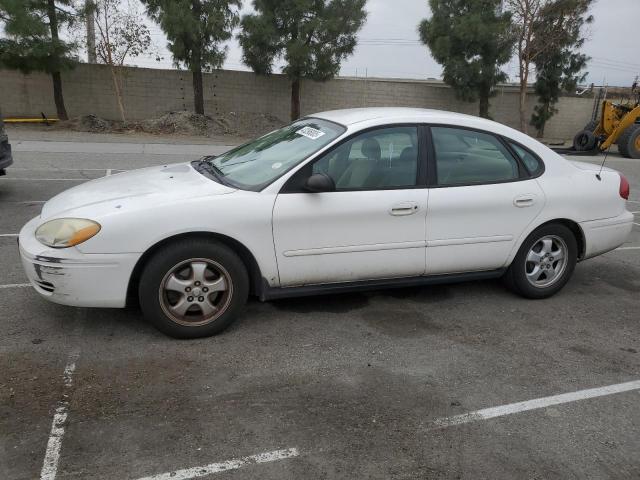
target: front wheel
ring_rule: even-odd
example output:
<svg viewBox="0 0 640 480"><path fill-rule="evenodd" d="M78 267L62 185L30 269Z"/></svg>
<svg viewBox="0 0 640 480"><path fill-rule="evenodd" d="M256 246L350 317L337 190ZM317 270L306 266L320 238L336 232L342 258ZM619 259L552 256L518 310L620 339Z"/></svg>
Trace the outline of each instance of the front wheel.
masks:
<svg viewBox="0 0 640 480"><path fill-rule="evenodd" d="M626 129L618 139L618 150L624 157L636 159L640 159L640 124L633 124Z"/></svg>
<svg viewBox="0 0 640 480"><path fill-rule="evenodd" d="M141 307L146 319L162 332L175 338L194 338L210 336L219 333L230 325L244 305L248 296L249 284L247 271L241 259L227 246L212 240L200 239L186 239L168 245L157 251L146 265L140 278L139 297Z"/></svg>
<svg viewBox="0 0 640 480"><path fill-rule="evenodd" d="M538 299L550 297L562 289L571 277L577 261L577 243L573 232L563 225L557 224L552 224L539 228L529 235L520 248L505 276L505 280L508 286L517 293L527 298Z"/></svg>

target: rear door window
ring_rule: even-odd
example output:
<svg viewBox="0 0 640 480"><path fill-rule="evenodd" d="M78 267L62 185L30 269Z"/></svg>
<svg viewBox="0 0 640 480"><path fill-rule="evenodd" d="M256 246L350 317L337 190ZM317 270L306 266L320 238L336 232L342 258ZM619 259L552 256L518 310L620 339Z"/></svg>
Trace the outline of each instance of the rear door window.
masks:
<svg viewBox="0 0 640 480"><path fill-rule="evenodd" d="M431 127L434 148L437 174L437 185L444 186L465 185L495 183L516 180L520 177L519 166L517 161L497 137L487 133L450 127Z"/></svg>

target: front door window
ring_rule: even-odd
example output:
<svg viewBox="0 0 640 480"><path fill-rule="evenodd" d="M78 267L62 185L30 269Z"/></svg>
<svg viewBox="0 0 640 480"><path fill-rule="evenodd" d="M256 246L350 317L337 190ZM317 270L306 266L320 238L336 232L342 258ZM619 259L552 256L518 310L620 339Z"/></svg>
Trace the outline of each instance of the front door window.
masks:
<svg viewBox="0 0 640 480"><path fill-rule="evenodd" d="M418 166L418 132L417 127L402 126L379 129L360 134L341 145L314 163L312 174L323 173L328 175L334 180L337 191L361 190L373 190L404 187L411 187L416 186Z"/></svg>

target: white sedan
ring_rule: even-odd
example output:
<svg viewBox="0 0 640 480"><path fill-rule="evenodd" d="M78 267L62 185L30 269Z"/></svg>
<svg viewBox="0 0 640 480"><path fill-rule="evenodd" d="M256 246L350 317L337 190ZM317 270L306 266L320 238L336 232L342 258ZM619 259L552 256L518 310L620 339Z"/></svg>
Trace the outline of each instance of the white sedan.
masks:
<svg viewBox="0 0 640 480"><path fill-rule="evenodd" d="M68 305L90 307L120 307L138 301L146 318L167 335L185 338L211 335L220 332L237 317L250 294L265 300L282 297L502 277L513 290L528 298L545 298L558 292L568 281L577 262L612 250L624 243L632 229L633 215L625 209L630 184L616 171L568 161L530 137L498 123L471 116L438 111L398 108L377 108L334 111L311 115L217 157L137 170L95 180L63 192L45 203L41 214L26 224L18 236L24 269L37 292L50 301Z"/></svg>

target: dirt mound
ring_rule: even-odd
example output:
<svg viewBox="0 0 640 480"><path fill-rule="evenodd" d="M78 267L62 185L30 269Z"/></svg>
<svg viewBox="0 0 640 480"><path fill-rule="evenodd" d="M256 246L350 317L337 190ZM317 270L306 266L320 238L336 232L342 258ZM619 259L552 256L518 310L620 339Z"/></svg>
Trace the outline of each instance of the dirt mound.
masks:
<svg viewBox="0 0 640 480"><path fill-rule="evenodd" d="M160 135L177 134L208 137L223 135L232 135L244 137L253 137L262 135L280 127L286 123L272 115L263 114L230 112L213 116L197 114L189 111L178 111L168 113L158 118L141 121L124 122L107 120L94 115L87 115L75 118L66 122L60 122L59 127L72 130L86 132L108 133L134 131Z"/></svg>
<svg viewBox="0 0 640 480"><path fill-rule="evenodd" d="M225 134L247 136L261 135L284 125L283 121L272 115L248 113L241 113L231 112L214 116L197 114L185 111L170 112L156 119L140 122L141 129L146 132L162 134L173 133L208 136Z"/></svg>
<svg viewBox="0 0 640 480"><path fill-rule="evenodd" d="M249 136L255 136L262 135L281 127L287 123L273 115L268 114L242 113L230 112L220 116L216 119L219 123L223 124L229 129L230 133L237 134L243 134Z"/></svg>
<svg viewBox="0 0 640 480"><path fill-rule="evenodd" d="M105 133L113 131L114 126L114 122L103 119L93 114L89 114L74 118L64 122L61 122L57 125L62 128L70 129L76 131L98 133Z"/></svg>
<svg viewBox="0 0 640 480"><path fill-rule="evenodd" d="M200 135L207 136L210 129L211 117L190 112L184 111L178 112L170 112L158 118L143 121L139 123L141 130L148 133L165 134L175 134L173 133L192 135Z"/></svg>

